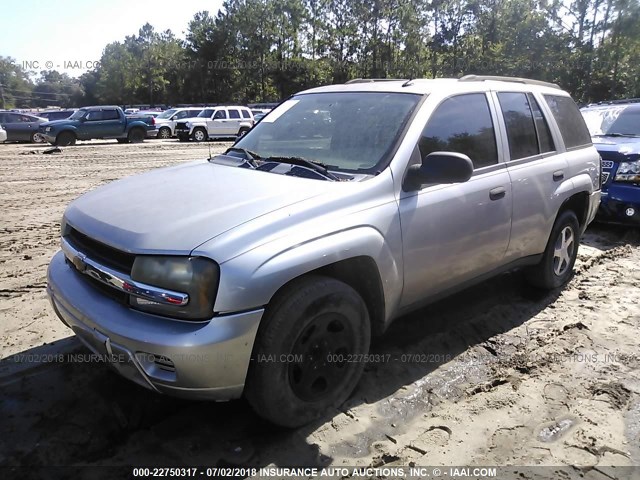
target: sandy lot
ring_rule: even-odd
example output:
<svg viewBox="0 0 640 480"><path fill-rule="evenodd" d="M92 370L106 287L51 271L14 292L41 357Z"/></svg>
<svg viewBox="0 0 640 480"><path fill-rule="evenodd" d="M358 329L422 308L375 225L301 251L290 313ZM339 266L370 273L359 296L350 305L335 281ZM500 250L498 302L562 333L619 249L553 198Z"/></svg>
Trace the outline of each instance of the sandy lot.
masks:
<svg viewBox="0 0 640 480"><path fill-rule="evenodd" d="M183 401L154 395L118 377L105 366L81 361L85 352L52 313L45 295L45 272L48 261L58 247L59 221L67 203L82 193L112 180L149 169L201 158L225 148L228 143L183 144L173 141L151 141L135 146L98 141L65 149L61 155L41 155L43 148L30 145L0 145L0 245L0 419L0 466L41 465L238 465L262 467L270 465L368 466L427 465L574 465L589 478L606 478L602 466L640 465L640 238L636 231L600 226L590 228L583 240L575 277L564 290L543 294L526 286L519 272L506 274L401 319L373 347L373 352L387 355L388 361L369 365L353 397L339 410L321 421L295 431L277 430L256 417L243 400L219 404Z"/></svg>

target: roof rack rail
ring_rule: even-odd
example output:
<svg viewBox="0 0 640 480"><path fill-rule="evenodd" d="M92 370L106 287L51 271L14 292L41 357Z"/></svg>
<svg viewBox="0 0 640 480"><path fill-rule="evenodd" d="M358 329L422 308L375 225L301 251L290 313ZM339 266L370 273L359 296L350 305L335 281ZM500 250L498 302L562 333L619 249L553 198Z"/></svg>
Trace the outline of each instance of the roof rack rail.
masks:
<svg viewBox="0 0 640 480"><path fill-rule="evenodd" d="M406 81L409 79L387 78L369 78L371 79L363 78L358 78L350 80L349 80L344 84L366 83L378 82L397 81Z"/></svg>
<svg viewBox="0 0 640 480"><path fill-rule="evenodd" d="M476 75L468 75L461 77L458 81L466 82L477 81L500 81L518 83L548 87L557 89L561 89L557 84L553 83L536 80L517 77L496 76Z"/></svg>

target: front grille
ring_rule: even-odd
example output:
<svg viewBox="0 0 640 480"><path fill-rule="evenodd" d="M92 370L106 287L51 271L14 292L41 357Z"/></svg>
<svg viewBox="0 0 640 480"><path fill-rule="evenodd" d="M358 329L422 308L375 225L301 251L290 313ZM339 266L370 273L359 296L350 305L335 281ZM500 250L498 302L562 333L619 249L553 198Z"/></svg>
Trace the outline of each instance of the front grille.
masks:
<svg viewBox="0 0 640 480"><path fill-rule="evenodd" d="M606 169L610 169L613 168L614 162L612 161L604 160L601 162L602 168Z"/></svg>
<svg viewBox="0 0 640 480"><path fill-rule="evenodd" d="M135 255L121 251L92 239L73 228L72 227L65 238L76 249L84 254L89 258L101 264L123 273L130 274L135 260Z"/></svg>

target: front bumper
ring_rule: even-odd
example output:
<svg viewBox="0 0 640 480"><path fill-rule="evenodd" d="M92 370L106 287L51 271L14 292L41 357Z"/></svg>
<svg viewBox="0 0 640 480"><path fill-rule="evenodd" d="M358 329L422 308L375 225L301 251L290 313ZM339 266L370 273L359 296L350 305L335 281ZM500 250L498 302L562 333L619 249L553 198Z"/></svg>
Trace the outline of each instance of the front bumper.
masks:
<svg viewBox="0 0 640 480"><path fill-rule="evenodd" d="M260 309L242 313L214 317L206 322L177 321L136 311L108 297L90 284L85 278L66 263L64 255L60 250L53 258L48 269L48 293L54 309L60 318L91 351L105 359L123 376L143 386L161 393L189 398L219 400L226 400L241 397L255 337L264 310Z"/></svg>
<svg viewBox="0 0 640 480"><path fill-rule="evenodd" d="M52 143L54 143L56 139L56 135L55 134L47 133L46 134L43 130L39 131L40 135L43 137L46 142L54 144Z"/></svg>
<svg viewBox="0 0 640 480"><path fill-rule="evenodd" d="M602 194L602 199L598 210L596 219L601 222L640 226L640 187L632 184L616 183L610 183L608 187ZM630 209L634 212L629 216Z"/></svg>

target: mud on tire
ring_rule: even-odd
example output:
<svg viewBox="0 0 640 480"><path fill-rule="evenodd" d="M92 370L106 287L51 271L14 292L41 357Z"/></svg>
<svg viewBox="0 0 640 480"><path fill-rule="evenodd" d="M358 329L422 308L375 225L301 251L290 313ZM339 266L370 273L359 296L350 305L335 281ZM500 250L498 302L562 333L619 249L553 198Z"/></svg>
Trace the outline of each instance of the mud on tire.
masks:
<svg viewBox="0 0 640 480"><path fill-rule="evenodd" d="M259 415L276 424L287 427L298 427L319 418L344 402L355 388L364 368L363 361L348 362L348 357L368 353L370 341L370 322L367 308L359 294L347 284L329 277L310 275L293 282L277 295L268 307L258 332L246 381L245 396L254 409Z"/></svg>

